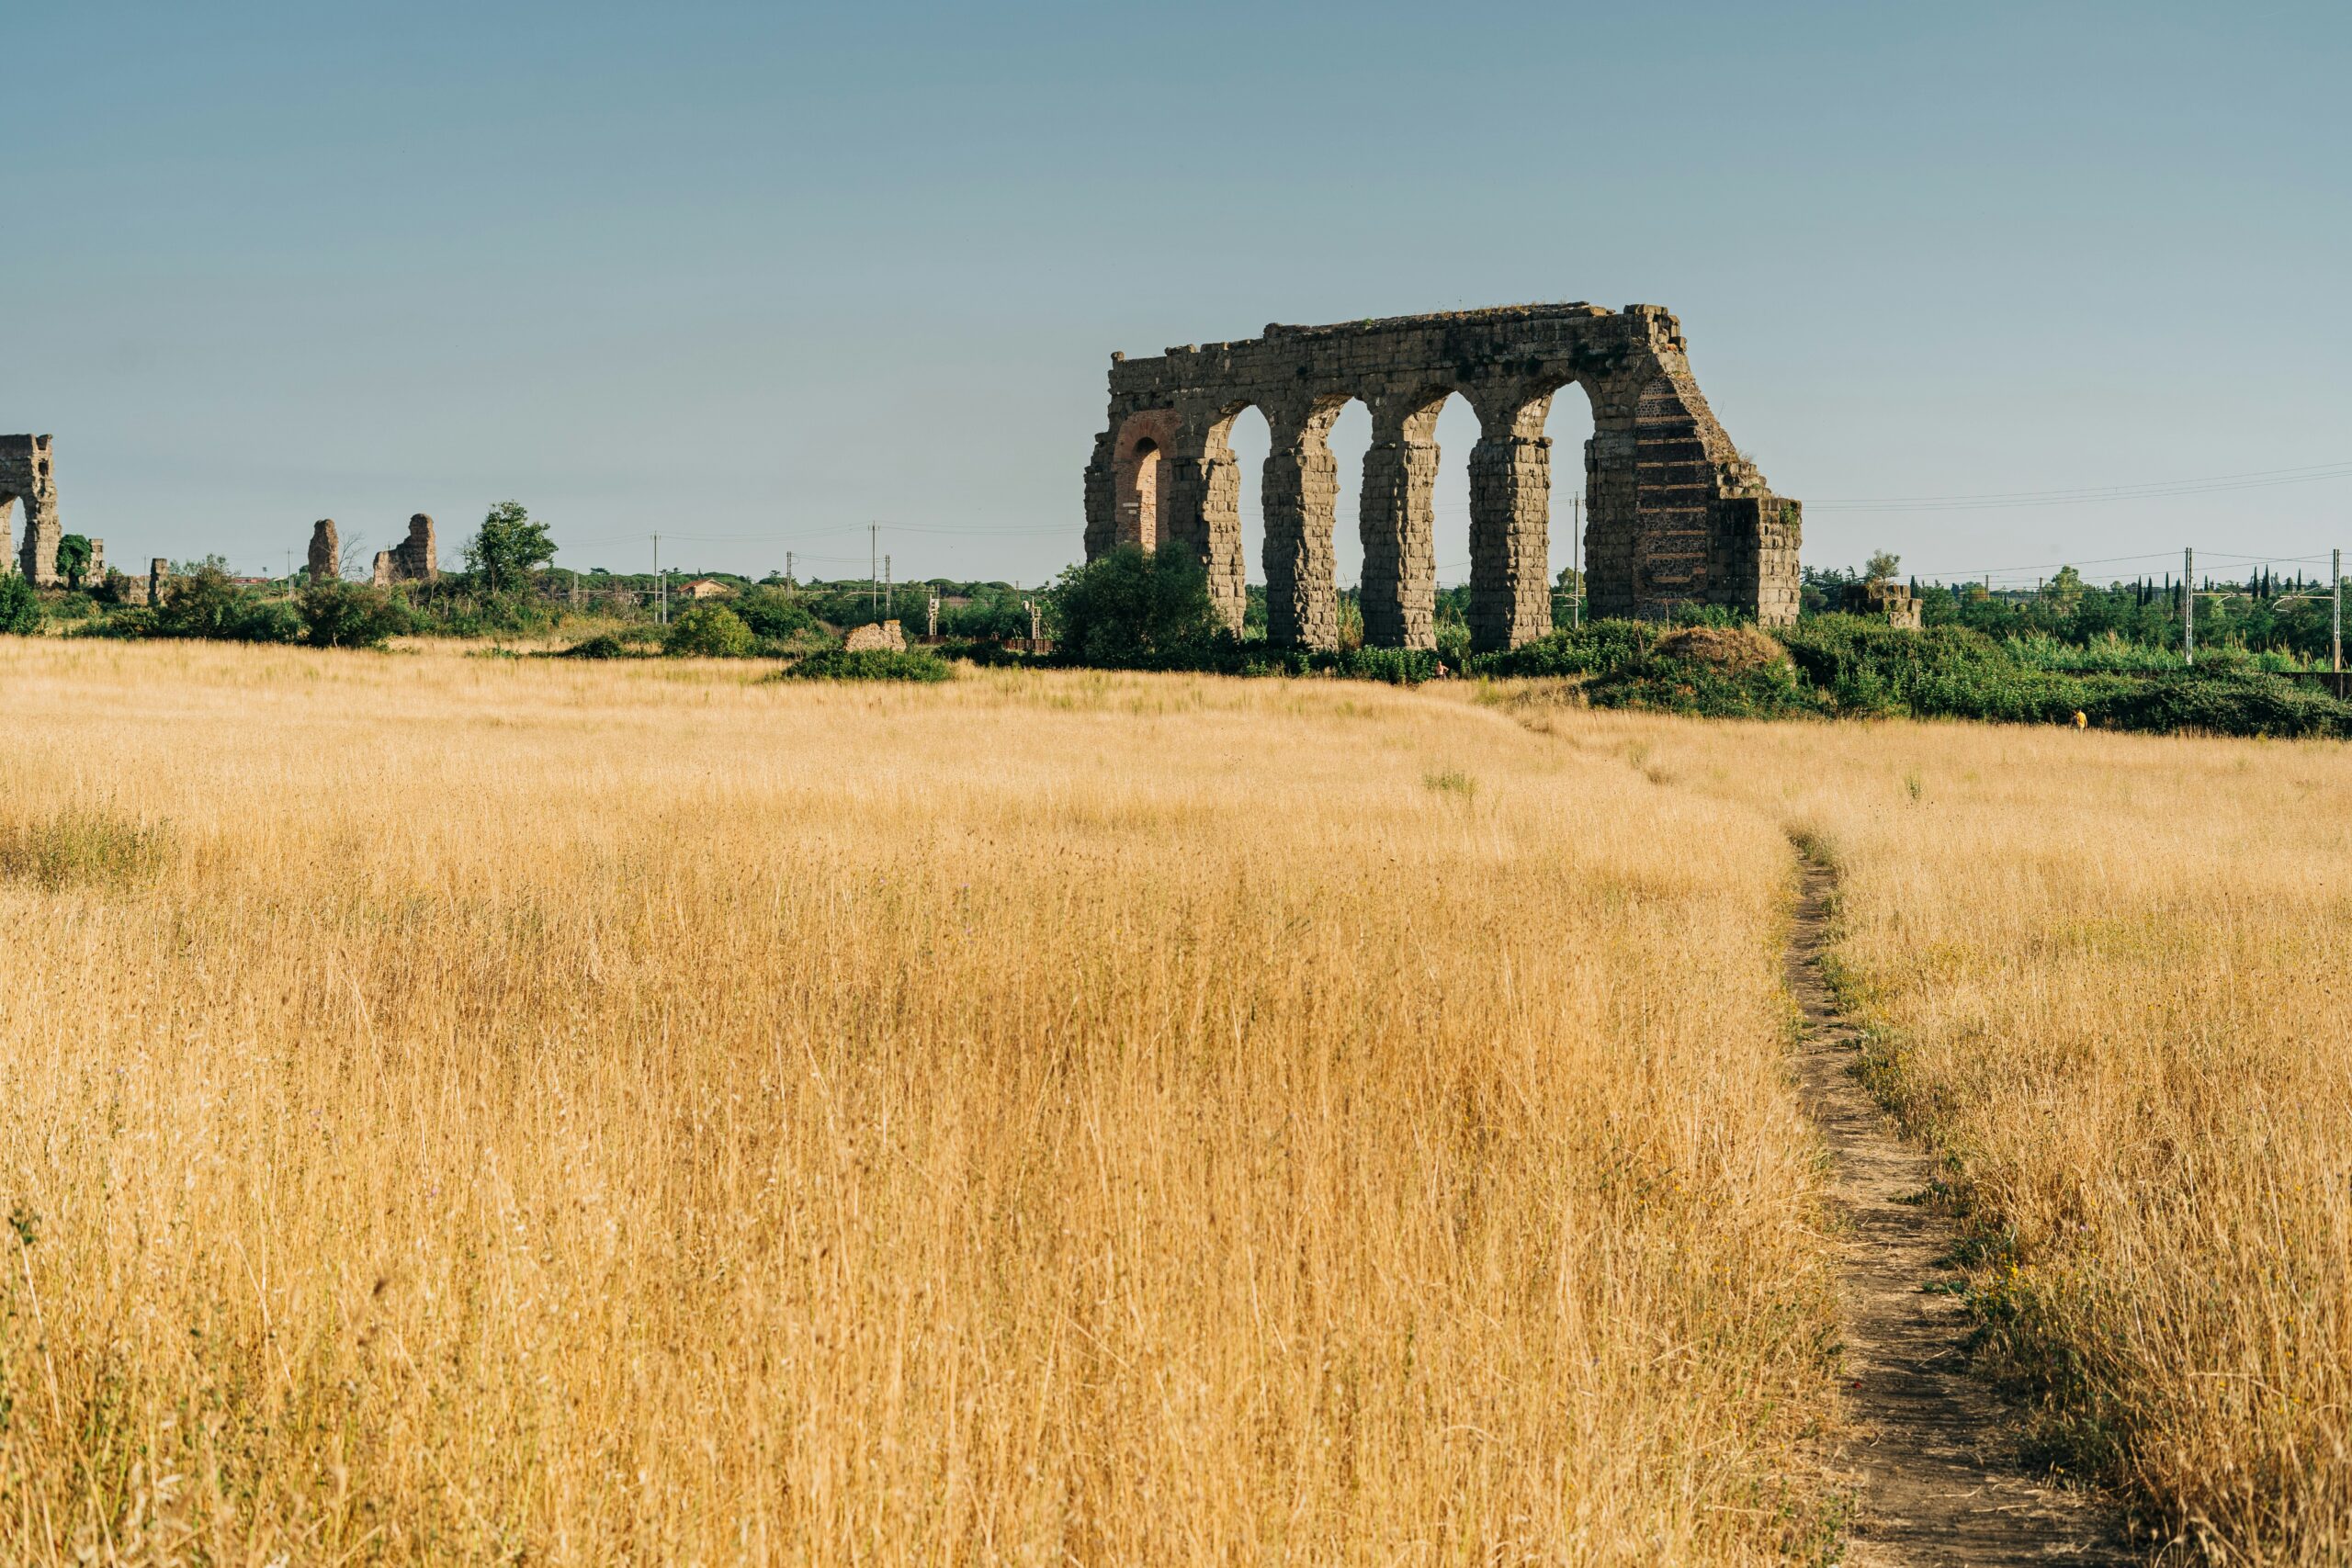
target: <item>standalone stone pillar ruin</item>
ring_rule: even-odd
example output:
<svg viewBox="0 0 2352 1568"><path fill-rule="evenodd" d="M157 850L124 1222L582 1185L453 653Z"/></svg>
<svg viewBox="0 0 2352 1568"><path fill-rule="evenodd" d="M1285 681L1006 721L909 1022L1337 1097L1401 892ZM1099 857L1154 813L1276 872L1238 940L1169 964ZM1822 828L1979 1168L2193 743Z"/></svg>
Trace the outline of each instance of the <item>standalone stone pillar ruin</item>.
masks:
<svg viewBox="0 0 2352 1568"><path fill-rule="evenodd" d="M56 561L62 536L52 464L51 435L0 435L0 535L11 536L15 505L21 501L26 510L25 531L17 555L17 570L39 587L52 587L62 582Z"/></svg>
<svg viewBox="0 0 2352 1568"><path fill-rule="evenodd" d="M314 584L340 577L340 557L338 530L333 519L322 519L315 522L308 550L307 562L307 580Z"/></svg>
<svg viewBox="0 0 2352 1568"><path fill-rule="evenodd" d="M407 538L394 550L396 574L400 581L435 581L439 576L435 522L428 514L418 513L411 516Z"/></svg>
<svg viewBox="0 0 2352 1568"><path fill-rule="evenodd" d="M1219 615L1238 630L1244 600L1237 469L1227 437L1236 416L1255 405L1273 434L1262 483L1269 637L1295 647L1335 647L1339 624L1332 569L1336 469L1326 437L1348 400L1364 400L1374 423L1362 485L1363 614L1366 642L1378 646L1434 647L1436 418L1448 396L1462 393L1478 414L1482 434L1471 455L1471 641L1481 649L1514 647L1550 630L1549 513L1553 463L1544 422L1560 388L1578 385L1591 402L1595 433L1586 453L1586 574L1594 615L1659 618L1686 604L1721 605L1776 626L1796 618L1800 503L1775 496L1719 426L1691 377L1676 319L1655 305L1611 310L1583 303L1516 307L1313 327L1270 325L1259 339L1171 349L1153 359L1112 358L1109 418L1085 472L1087 557L1124 544L1185 549L1203 563Z"/></svg>
<svg viewBox="0 0 2352 1568"><path fill-rule="evenodd" d="M400 581L436 581L439 576L435 523L428 514L418 513L411 517L407 537L394 549L378 552L373 558L373 585L385 588Z"/></svg>
<svg viewBox="0 0 2352 1568"><path fill-rule="evenodd" d="M162 605L164 587L170 577L169 561L164 558L152 558L148 581L148 603L152 605Z"/></svg>

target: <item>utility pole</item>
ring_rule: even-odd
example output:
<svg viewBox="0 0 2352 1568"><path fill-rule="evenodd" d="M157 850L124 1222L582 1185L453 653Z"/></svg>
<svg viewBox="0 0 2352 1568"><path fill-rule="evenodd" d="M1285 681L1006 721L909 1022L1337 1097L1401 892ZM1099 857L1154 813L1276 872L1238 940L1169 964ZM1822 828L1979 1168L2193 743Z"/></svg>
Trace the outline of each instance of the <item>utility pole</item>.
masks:
<svg viewBox="0 0 2352 1568"><path fill-rule="evenodd" d="M2194 602L2195 598L2193 548L2184 547L2183 595L2184 647L2185 663L2194 666Z"/></svg>
<svg viewBox="0 0 2352 1568"><path fill-rule="evenodd" d="M2332 554L2331 670L2340 675L2343 670L2342 647L2343 571L2342 550L2336 547Z"/></svg>
<svg viewBox="0 0 2352 1568"><path fill-rule="evenodd" d="M878 569L878 524L870 523L870 558L869 599L870 608L878 608L876 603L879 584Z"/></svg>

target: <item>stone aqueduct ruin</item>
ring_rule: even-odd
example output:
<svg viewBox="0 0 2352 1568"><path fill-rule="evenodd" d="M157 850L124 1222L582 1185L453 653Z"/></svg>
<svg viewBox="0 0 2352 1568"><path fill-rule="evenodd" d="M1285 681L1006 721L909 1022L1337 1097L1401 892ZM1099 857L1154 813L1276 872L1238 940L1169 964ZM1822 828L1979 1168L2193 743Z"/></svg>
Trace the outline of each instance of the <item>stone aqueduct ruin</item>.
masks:
<svg viewBox="0 0 2352 1568"><path fill-rule="evenodd" d="M0 539L13 539L14 511L20 501L25 505L26 524L17 564L23 575L40 586L54 586L62 581L57 563L62 531L58 512L51 437L48 435L0 435Z"/></svg>
<svg viewBox="0 0 2352 1568"><path fill-rule="evenodd" d="M1687 604L1726 606L1770 626L1794 621L1799 600L1800 503L1773 494L1718 424L1691 376L1676 318L1655 305L1616 311L1578 303L1522 306L1310 327L1271 325L1255 340L1174 348L1153 359L1112 355L1109 417L1085 471L1086 554L1091 560L1120 544L1186 549L1203 562L1219 615L1239 629L1246 578L1231 425L1245 409L1260 408L1273 437L1261 482L1270 640L1328 649L1339 638L1334 541L1337 466L1326 438L1347 401L1363 400L1374 421L1361 492L1363 634L1370 646L1434 647L1436 416L1451 394L1465 397L1483 432L1471 453L1471 642L1480 650L1514 647L1551 629L1548 524L1552 460L1544 425L1555 396L1573 383L1590 399L1594 433L1585 453L1587 601L1594 616L1659 617Z"/></svg>

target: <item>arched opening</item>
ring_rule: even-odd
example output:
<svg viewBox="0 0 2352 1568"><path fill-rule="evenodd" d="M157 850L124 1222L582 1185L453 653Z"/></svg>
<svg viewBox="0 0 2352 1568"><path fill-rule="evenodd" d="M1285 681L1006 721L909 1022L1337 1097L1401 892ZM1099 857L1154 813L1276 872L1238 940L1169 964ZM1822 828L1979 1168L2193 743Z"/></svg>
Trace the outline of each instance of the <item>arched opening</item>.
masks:
<svg viewBox="0 0 2352 1568"><path fill-rule="evenodd" d="M1376 441L1365 479L1384 501L1381 517L1365 519L1367 553L1379 544L1381 559L1367 559L1363 578L1368 640L1439 650L1452 664L1477 651L1510 648L1541 636L1577 614L1560 569L1578 560L1585 436L1592 427L1589 400L1557 423L1566 443L1557 457L1551 416L1558 389L1537 382L1498 382L1463 387L1436 386L1383 406L1380 429L1393 434Z"/></svg>
<svg viewBox="0 0 2352 1568"><path fill-rule="evenodd" d="M1352 625L1354 639L1361 638L1361 606L1359 597L1363 574L1363 554L1360 525L1364 462L1372 442L1372 415L1363 400L1351 397L1336 412L1325 440L1334 460L1335 574L1342 597L1341 615L1343 630Z"/></svg>
<svg viewBox="0 0 2352 1568"><path fill-rule="evenodd" d="M1147 436L1137 441L1131 455L1134 467L1133 495L1127 508L1134 515L1130 539L1148 551L1158 544L1158 503L1161 455L1158 444Z"/></svg>
<svg viewBox="0 0 2352 1568"><path fill-rule="evenodd" d="M1113 451L1114 543L1155 550L1164 538L1169 513L1167 504L1170 467L1167 457L1174 444L1177 417L1173 410L1151 410L1129 415L1120 427Z"/></svg>
<svg viewBox="0 0 2352 1568"><path fill-rule="evenodd" d="M1430 435L1438 449L1437 476L1431 497L1435 588L1433 626L1438 650L1456 668L1469 651L1472 554L1470 455L1482 434L1478 414L1467 399L1458 392L1446 395L1436 410Z"/></svg>
<svg viewBox="0 0 2352 1568"><path fill-rule="evenodd" d="M1594 428L1590 398L1580 385L1572 381L1555 391L1539 431L1550 440L1550 482L1547 533L1554 627L1590 618L1582 594L1584 512L1588 453Z"/></svg>
<svg viewBox="0 0 2352 1568"><path fill-rule="evenodd" d="M1262 639L1267 628L1266 579L1262 564L1266 529L1263 486L1264 466L1272 446L1271 427L1262 411L1247 404L1228 416L1223 427L1224 442L1232 457L1237 481L1236 509L1238 522L1239 555L1238 568L1244 597L1243 637Z"/></svg>

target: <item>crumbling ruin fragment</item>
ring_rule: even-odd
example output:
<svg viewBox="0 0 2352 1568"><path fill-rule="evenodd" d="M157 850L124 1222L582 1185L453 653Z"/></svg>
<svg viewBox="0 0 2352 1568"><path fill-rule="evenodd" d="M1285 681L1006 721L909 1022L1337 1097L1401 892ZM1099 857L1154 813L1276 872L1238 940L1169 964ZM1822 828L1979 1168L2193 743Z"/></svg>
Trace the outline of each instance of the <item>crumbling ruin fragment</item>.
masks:
<svg viewBox="0 0 2352 1568"><path fill-rule="evenodd" d="M420 513L411 517L407 539L391 550L378 551L373 559L372 581L376 587L388 587L401 581L437 581L439 575L435 522L431 516Z"/></svg>
<svg viewBox="0 0 2352 1568"><path fill-rule="evenodd" d="M1894 627L1917 630L1922 626L1922 603L1905 584L1886 580L1872 580L1847 584L1843 595L1843 607L1848 613L1883 620Z"/></svg>
<svg viewBox="0 0 2352 1568"><path fill-rule="evenodd" d="M1377 646L1435 647L1434 423L1447 397L1459 391L1477 412L1483 434L1471 452L1471 640L1480 650L1515 647L1551 629L1548 515L1552 455L1543 427L1554 396L1574 383L1591 400L1595 433L1586 450L1588 600L1595 615L1663 617L1683 604L1724 605L1772 626L1794 621L1798 606L1799 502L1774 495L1715 421L1691 376L1676 318L1655 305L1620 311L1580 303L1523 306L1311 327L1270 325L1259 339L1173 348L1152 359L1112 358L1109 418L1085 472L1087 558L1124 544L1185 548L1204 563L1220 615L1238 631L1245 600L1238 469L1227 435L1241 411L1260 408L1274 437L1261 477L1270 639L1281 644L1330 649L1339 637L1333 539L1337 467L1326 437L1348 400L1364 400L1374 424L1361 491L1364 640Z"/></svg>
<svg viewBox="0 0 2352 1568"><path fill-rule="evenodd" d="M152 558L148 579L148 603L153 605L160 605L163 601L164 589L170 576L169 563L165 558Z"/></svg>
<svg viewBox="0 0 2352 1568"><path fill-rule="evenodd" d="M13 541L13 513L18 501L26 506L25 532L17 557L17 570L39 587L53 587L62 581L56 562L62 534L58 513L51 435L0 435L0 535Z"/></svg>
<svg viewBox="0 0 2352 1568"><path fill-rule="evenodd" d="M407 538L393 551L396 580L409 581L436 581L439 576L435 522L430 515L419 513L412 516Z"/></svg>
<svg viewBox="0 0 2352 1568"><path fill-rule="evenodd" d="M892 619L852 628L845 636L843 647L846 651L885 650L889 651L905 651L907 645L899 620Z"/></svg>
<svg viewBox="0 0 2352 1568"><path fill-rule="evenodd" d="M340 577L339 536L335 523L330 518L315 522L308 551L307 565L308 581L315 584Z"/></svg>

